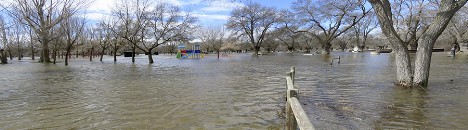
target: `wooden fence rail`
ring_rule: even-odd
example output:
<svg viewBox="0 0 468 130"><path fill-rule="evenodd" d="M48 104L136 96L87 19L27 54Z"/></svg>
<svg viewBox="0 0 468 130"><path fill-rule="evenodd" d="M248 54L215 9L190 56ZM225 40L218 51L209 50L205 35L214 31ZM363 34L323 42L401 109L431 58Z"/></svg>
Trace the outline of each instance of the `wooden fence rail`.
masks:
<svg viewBox="0 0 468 130"><path fill-rule="evenodd" d="M330 65L333 65L334 60L337 59L339 61L336 63L340 63L341 59L341 57L339 56L336 58L331 58Z"/></svg>
<svg viewBox="0 0 468 130"><path fill-rule="evenodd" d="M304 130L314 130L314 128L306 113L304 111L298 99L298 95L299 93L298 89L296 89L294 85L295 73L295 67L291 67L291 70L286 78L287 87L286 96L286 112L285 110L286 118L286 123L285 130L296 130L299 126L299 129Z"/></svg>

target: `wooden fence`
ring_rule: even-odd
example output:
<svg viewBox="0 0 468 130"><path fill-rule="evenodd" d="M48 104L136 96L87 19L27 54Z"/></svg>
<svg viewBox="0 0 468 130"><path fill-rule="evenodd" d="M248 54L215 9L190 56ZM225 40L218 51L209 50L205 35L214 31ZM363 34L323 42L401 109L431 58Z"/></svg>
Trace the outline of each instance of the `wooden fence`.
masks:
<svg viewBox="0 0 468 130"><path fill-rule="evenodd" d="M314 128L312 124L307 115L303 109L298 99L299 93L298 89L294 87L295 71L295 67L291 67L291 70L286 78L287 87L286 96L286 109L285 113L286 121L285 130L295 130L298 128L302 130L314 130Z"/></svg>

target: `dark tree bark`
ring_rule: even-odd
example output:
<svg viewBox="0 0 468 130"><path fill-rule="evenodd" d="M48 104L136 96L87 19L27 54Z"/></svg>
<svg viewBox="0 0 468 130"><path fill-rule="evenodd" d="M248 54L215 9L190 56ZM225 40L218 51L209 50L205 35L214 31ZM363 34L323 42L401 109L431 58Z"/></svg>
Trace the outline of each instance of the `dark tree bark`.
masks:
<svg viewBox="0 0 468 130"><path fill-rule="evenodd" d="M133 45L132 48L132 63L136 62L135 61L135 57L136 47L135 46L137 45Z"/></svg>
<svg viewBox="0 0 468 130"><path fill-rule="evenodd" d="M57 50L55 49L53 49L53 55L52 53L53 57L53 64L56 64L57 52Z"/></svg>
<svg viewBox="0 0 468 130"><path fill-rule="evenodd" d="M148 54L148 59L150 64L154 63L154 61L152 57L152 49L150 49L146 52L144 52Z"/></svg>
<svg viewBox="0 0 468 130"><path fill-rule="evenodd" d="M104 60L103 59L104 53L105 53L106 47L103 47L101 51L100 57L100 61Z"/></svg>
<svg viewBox="0 0 468 130"><path fill-rule="evenodd" d="M94 50L94 47L91 47L89 51L89 60L92 61L93 54Z"/></svg>
<svg viewBox="0 0 468 130"><path fill-rule="evenodd" d="M258 53L260 49L260 46L254 46L254 55L258 55L260 53Z"/></svg>
<svg viewBox="0 0 468 130"><path fill-rule="evenodd" d="M66 48L65 61L65 65L68 65L69 57L71 56L70 52L71 54L71 46L69 46Z"/></svg>
<svg viewBox="0 0 468 130"><path fill-rule="evenodd" d="M4 49L0 49L0 63L3 64L7 64L8 62L7 61L7 57L6 57Z"/></svg>

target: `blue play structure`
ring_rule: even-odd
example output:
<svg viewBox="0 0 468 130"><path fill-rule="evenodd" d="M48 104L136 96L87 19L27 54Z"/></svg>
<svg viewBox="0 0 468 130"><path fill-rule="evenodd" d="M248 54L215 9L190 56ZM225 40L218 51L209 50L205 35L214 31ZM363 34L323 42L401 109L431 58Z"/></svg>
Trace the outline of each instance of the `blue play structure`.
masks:
<svg viewBox="0 0 468 130"><path fill-rule="evenodd" d="M176 58L181 59L193 58L196 59L203 58L203 54L202 56L200 49L200 45L193 45L191 50L186 50L185 47L186 49L185 45L182 44L178 46L178 52Z"/></svg>

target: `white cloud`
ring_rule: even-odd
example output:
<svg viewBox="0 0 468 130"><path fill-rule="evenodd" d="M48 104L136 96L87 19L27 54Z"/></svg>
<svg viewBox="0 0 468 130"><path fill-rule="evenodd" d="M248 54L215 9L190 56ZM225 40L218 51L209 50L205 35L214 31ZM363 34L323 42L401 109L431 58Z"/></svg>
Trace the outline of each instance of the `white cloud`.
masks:
<svg viewBox="0 0 468 130"><path fill-rule="evenodd" d="M97 21L102 20L107 16L108 16L110 15L103 13L96 12L92 13L87 13L83 16L87 18L85 19L95 20Z"/></svg>
<svg viewBox="0 0 468 130"><path fill-rule="evenodd" d="M244 4L237 2L232 2L225 0L216 0L218 1L214 1L207 4L208 6L201 9L202 11L213 12L228 12L236 8L243 7L244 5Z"/></svg>
<svg viewBox="0 0 468 130"><path fill-rule="evenodd" d="M115 0L95 0L90 6L89 8L88 6L88 10L91 12L101 12L110 13L112 9L113 6L115 6Z"/></svg>
<svg viewBox="0 0 468 130"><path fill-rule="evenodd" d="M225 12L230 11L233 9L221 7L217 7L211 6L212 7L208 7L202 8L202 11L211 12Z"/></svg>
<svg viewBox="0 0 468 130"><path fill-rule="evenodd" d="M149 1L153 4L157 4L159 2L163 2L175 5L180 7L184 9L198 18L202 24L208 24L211 22L223 23L229 19L229 13L232 9L237 8L244 6L244 4L237 2L232 2L229 0L215 0L211 1L201 0L157 0L153 1ZM81 14L85 17L93 21L98 21L110 16L112 9L116 4L119 0L94 0L94 2L86 9L85 14Z"/></svg>
<svg viewBox="0 0 468 130"><path fill-rule="evenodd" d="M212 14L195 14L195 16L199 18L201 20L208 20L206 19L211 20L228 20L230 16L226 15Z"/></svg>
<svg viewBox="0 0 468 130"><path fill-rule="evenodd" d="M177 6L181 7L187 4L188 4L188 3L178 0L160 0L157 2L164 2L175 5L176 6Z"/></svg>

